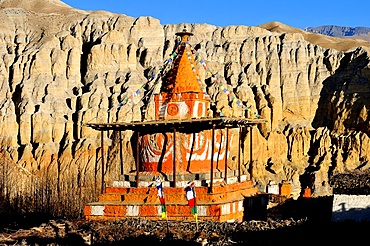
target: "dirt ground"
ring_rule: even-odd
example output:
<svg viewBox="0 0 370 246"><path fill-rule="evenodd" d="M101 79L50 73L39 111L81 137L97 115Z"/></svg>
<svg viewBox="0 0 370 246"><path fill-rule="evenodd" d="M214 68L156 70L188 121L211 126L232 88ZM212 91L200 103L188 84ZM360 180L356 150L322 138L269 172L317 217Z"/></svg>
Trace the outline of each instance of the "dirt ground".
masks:
<svg viewBox="0 0 370 246"><path fill-rule="evenodd" d="M317 245L346 244L351 245L367 240L367 234L370 227L370 223L346 222L331 222L331 215L332 197L323 197L321 198L305 198L296 200L290 199L279 205L267 210L266 219L236 222L215 222L211 221L187 222L163 221L149 221L141 219L130 219L108 222L96 221L55 219L51 219L41 214L32 214L17 218L2 219L0 230L0 245L137 245L141 244L158 245L275 245Z"/></svg>

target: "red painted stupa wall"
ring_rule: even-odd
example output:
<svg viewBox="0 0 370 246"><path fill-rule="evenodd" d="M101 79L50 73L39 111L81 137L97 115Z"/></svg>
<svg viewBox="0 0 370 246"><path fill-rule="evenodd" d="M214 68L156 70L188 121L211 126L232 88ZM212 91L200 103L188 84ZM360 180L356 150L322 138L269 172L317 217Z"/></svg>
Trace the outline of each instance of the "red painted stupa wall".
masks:
<svg viewBox="0 0 370 246"><path fill-rule="evenodd" d="M214 139L214 148L212 153L212 130L205 130L195 133L176 133L174 142L174 134L172 133L161 133L144 135L141 139L141 143L142 171L149 172L160 172L168 174L173 173L174 156L175 157L176 169L177 173L182 174L187 172L194 173L210 172L210 164L213 156L214 161L218 160L216 165L214 168L223 171L225 166L226 153L228 155L230 154L226 150L226 144L229 150L233 139L233 135L229 133L229 142L226 138L226 129L216 129ZM176 147L172 146L175 142Z"/></svg>
<svg viewBox="0 0 370 246"><path fill-rule="evenodd" d="M226 154L226 144L230 150L232 136L226 137L226 129L219 129L215 130L213 150L212 149L212 130L204 130L196 132L195 129L188 129L190 133L180 132L175 133L171 132L142 135L140 143L141 171L148 172L158 172L169 174L173 173L173 167L175 162L177 174L209 172L211 160L218 160L216 168L224 170ZM156 120L177 120L201 118L207 117L210 105L207 95L203 92L193 54L191 47L188 43L188 37L193 34L187 32L177 33L182 38L182 42L176 51L177 57L173 64L171 69L163 80L160 93L154 96L156 117Z"/></svg>

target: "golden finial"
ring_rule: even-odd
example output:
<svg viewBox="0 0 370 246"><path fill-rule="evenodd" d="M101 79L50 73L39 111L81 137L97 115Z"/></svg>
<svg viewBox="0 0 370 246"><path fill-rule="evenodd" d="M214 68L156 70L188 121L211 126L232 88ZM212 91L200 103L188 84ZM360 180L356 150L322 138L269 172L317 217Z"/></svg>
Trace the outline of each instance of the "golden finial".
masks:
<svg viewBox="0 0 370 246"><path fill-rule="evenodd" d="M176 35L181 37L181 41L183 42L187 42L189 37L190 36L191 36L194 34L190 32L187 32L186 27L185 25L184 28L182 32L177 32Z"/></svg>

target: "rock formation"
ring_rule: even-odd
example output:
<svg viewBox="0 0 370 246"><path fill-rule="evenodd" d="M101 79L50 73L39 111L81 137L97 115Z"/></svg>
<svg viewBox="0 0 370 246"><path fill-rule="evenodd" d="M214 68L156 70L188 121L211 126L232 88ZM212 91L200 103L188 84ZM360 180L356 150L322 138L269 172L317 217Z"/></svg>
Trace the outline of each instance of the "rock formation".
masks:
<svg viewBox="0 0 370 246"><path fill-rule="evenodd" d="M260 126L253 136L253 160L249 159L250 143L246 139L243 152L245 168L252 166L254 180L264 192L269 181L281 182L286 180L292 184L292 192L295 197L299 196L303 188L310 187L314 197L331 194L329 178L332 173L369 168L370 151L370 83L369 42L335 38L309 33L274 22L255 27L249 26L234 26L220 27L204 24L161 25L160 20L150 17L135 18L103 11L90 12L74 9L58 0L23 0L19 1L1 0L0 5L1 27L0 42L0 77L1 81L0 118L0 142L10 161L20 170L36 176L47 170L55 174L56 186L61 187L60 180L66 178L71 187L83 187L89 181L87 177L95 176L94 182L99 182L100 164L100 133L84 125L88 122L101 122L140 121L145 113L147 118L154 117L151 108L143 98L151 87L150 78L155 75L172 52L177 42L174 34L185 28L195 34L191 41L207 65L199 68L200 76L207 84L207 90L219 109L226 115L240 116L242 112L209 75L209 71L248 108L247 115L252 118L258 116L268 119L268 123ZM118 133L107 132L104 139L105 157L109 160L105 169L105 180L109 182L116 179L120 174ZM128 131L123 134L123 153L126 173L132 171L135 167L131 143L132 133Z"/></svg>

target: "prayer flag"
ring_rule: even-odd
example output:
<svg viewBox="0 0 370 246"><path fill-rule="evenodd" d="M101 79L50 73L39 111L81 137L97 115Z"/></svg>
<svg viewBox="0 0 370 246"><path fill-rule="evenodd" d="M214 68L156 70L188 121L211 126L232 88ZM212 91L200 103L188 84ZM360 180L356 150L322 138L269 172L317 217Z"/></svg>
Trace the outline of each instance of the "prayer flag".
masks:
<svg viewBox="0 0 370 246"><path fill-rule="evenodd" d="M192 182L185 188L186 194L186 196L191 213L191 215L192 213L197 221L197 210L196 199L196 195L194 187L194 182Z"/></svg>
<svg viewBox="0 0 370 246"><path fill-rule="evenodd" d="M162 210L161 215L162 219L167 217L166 211L166 207L165 202L164 193L162 185L162 182L159 182L156 187L157 187L158 192L158 196L160 200L161 206L161 212Z"/></svg>

